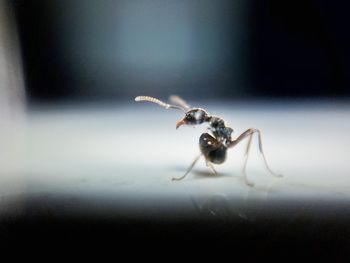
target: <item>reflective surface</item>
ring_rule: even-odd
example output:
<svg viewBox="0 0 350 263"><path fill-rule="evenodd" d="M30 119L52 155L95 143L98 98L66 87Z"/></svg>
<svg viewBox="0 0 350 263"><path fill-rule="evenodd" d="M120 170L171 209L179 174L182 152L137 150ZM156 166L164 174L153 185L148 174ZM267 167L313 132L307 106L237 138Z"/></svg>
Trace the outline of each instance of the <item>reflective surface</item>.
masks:
<svg viewBox="0 0 350 263"><path fill-rule="evenodd" d="M199 152L198 141L200 134L206 131L205 126L175 128L176 120L183 116L181 112L161 109L153 105L131 104L118 107L93 105L72 106L66 105L56 108L37 107L28 111L26 122L23 149L23 154L18 155L18 161L7 174L12 174L12 179L0 185L2 196L8 201L8 196L25 200L29 197L42 198L49 202L51 198L63 198L62 207L51 209L60 214L60 209L69 216L82 212L113 215L123 214L143 217L148 214L159 218L181 214L191 217L204 207L208 217L221 215L211 211L221 210L219 203L225 206L228 216L256 217L275 216L280 212L273 209L273 204L286 202L284 209L290 208L301 213L329 213L328 207L321 208L329 202L341 205L350 201L349 153L350 141L348 136L350 109L346 104L308 103L283 104L257 103L237 104L201 103L210 113L222 116L235 131L234 137L250 127L258 128L262 131L263 146L269 163L273 170L284 175L284 178L275 178L269 174L258 151L257 138L254 138L247 169L249 179L255 182L255 187L248 187L242 179L242 169L246 141L228 151L228 158L224 164L215 166L219 174L215 176L202 159L184 180L174 183L170 178L182 175ZM14 191L10 187L19 175L22 185ZM294 207L293 202L304 205ZM341 211L347 215L349 210Z"/></svg>

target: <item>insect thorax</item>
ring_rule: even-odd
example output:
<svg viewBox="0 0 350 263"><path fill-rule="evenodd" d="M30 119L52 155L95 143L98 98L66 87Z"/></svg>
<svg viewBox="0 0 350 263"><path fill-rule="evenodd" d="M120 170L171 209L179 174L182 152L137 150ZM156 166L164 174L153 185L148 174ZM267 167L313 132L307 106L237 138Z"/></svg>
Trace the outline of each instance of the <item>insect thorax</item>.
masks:
<svg viewBox="0 0 350 263"><path fill-rule="evenodd" d="M231 134L233 131L233 129L225 125L225 121L221 118L219 117L211 116L209 122L210 130L218 141L225 145L226 147L230 144L231 140Z"/></svg>

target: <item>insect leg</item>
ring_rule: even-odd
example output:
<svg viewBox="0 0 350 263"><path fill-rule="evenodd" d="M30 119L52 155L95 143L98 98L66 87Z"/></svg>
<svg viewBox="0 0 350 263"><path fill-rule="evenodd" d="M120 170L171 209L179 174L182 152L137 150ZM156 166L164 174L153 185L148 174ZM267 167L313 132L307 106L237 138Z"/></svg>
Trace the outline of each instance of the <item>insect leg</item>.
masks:
<svg viewBox="0 0 350 263"><path fill-rule="evenodd" d="M208 167L212 170L215 175L217 175L217 171L215 170L214 166L210 161L206 160L206 163L207 167Z"/></svg>
<svg viewBox="0 0 350 263"><path fill-rule="evenodd" d="M256 131L258 131L259 147L260 153L262 154L265 165L268 171L273 175L277 177L284 177L280 174L276 174L276 173L272 171L267 162L265 155L263 151L262 144L261 134L259 130Z"/></svg>
<svg viewBox="0 0 350 263"><path fill-rule="evenodd" d="M249 139L247 145L245 154L245 158L243 168L244 179L246 184L250 186L254 186L254 183L249 180L247 176L246 169L246 167L249 155L251 143L253 137L253 133L252 132L249 136Z"/></svg>
<svg viewBox="0 0 350 263"><path fill-rule="evenodd" d="M275 176L281 177L281 175L279 175L273 172L269 166L266 159L265 155L263 151L261 135L260 131L257 129L255 129L251 128L242 133L237 139L232 141L229 147L233 147L234 146L249 136L250 137L247 145L246 154L245 152L246 158L244 164L243 170L246 178L246 172L245 172L250 148L251 144L252 137L254 133L257 133L258 135L259 150L263 157L264 162L265 166L270 173Z"/></svg>
<svg viewBox="0 0 350 263"><path fill-rule="evenodd" d="M197 156L191 164L187 171L186 172L183 176L179 177L175 178L177 177L172 178L173 181L178 181L184 179L187 175L193 168L198 161L202 155L203 154L201 154Z"/></svg>

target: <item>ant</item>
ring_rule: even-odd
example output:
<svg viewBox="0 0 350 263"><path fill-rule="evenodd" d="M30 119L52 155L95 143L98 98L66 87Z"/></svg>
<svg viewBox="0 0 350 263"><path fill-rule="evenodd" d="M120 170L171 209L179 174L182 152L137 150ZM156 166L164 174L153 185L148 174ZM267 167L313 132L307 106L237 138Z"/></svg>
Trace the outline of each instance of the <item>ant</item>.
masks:
<svg viewBox="0 0 350 263"><path fill-rule="evenodd" d="M246 167L252 139L254 134L258 134L259 150L262 155L267 170L274 176L281 177L282 175L275 174L270 168L267 162L262 146L261 132L257 129L252 128L248 129L235 139L232 139L231 135L233 131L232 127L228 127L223 119L219 117L210 115L208 112L201 108L193 108L189 106L185 100L178 96L172 95L169 99L174 105L168 104L153 97L147 96L139 96L135 98L135 101L145 101L157 104L167 109L177 109L182 111L185 113L185 117L176 123L176 129L183 125L198 125L204 123L208 123L210 133L203 133L199 139L199 145L201 153L194 160L186 172L183 176L171 179L177 181L185 178L195 165L202 155L204 156L207 166L216 174L213 164L221 164L225 162L227 153L227 149L233 148L233 147L246 138L248 138L248 143L245 152L245 158L243 167L243 171L245 183L249 186L254 186L254 183L247 179Z"/></svg>

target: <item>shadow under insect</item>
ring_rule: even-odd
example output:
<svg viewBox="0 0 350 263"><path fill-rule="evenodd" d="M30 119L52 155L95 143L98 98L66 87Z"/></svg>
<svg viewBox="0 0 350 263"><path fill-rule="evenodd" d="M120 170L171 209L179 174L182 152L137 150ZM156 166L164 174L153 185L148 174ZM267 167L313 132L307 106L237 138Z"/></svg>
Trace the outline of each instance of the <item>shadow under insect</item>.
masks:
<svg viewBox="0 0 350 263"><path fill-rule="evenodd" d="M242 177L241 175L232 174L232 173L223 172L219 172L215 173L209 170L205 169L195 169L191 171L191 177L195 179L208 178L219 178L226 177L224 178L230 177L238 179ZM170 169L176 172L176 173L180 173L187 169L189 167L179 166L175 166L177 167L173 167Z"/></svg>

